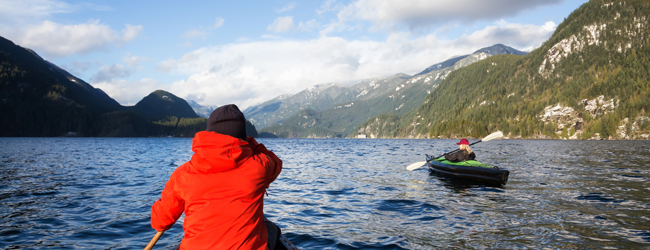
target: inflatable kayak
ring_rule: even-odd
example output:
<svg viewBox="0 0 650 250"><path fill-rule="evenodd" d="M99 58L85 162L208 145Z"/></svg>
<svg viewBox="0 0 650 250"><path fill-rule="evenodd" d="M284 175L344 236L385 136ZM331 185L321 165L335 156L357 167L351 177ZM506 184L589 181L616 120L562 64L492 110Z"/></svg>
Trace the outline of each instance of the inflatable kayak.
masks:
<svg viewBox="0 0 650 250"><path fill-rule="evenodd" d="M508 179L509 171L507 170L500 169L496 166L485 164L475 160L472 160L460 162L451 162L442 157L436 159L426 154L427 164L429 166L430 170L436 173L450 176L461 179L469 180L491 184L498 185L505 185Z"/></svg>

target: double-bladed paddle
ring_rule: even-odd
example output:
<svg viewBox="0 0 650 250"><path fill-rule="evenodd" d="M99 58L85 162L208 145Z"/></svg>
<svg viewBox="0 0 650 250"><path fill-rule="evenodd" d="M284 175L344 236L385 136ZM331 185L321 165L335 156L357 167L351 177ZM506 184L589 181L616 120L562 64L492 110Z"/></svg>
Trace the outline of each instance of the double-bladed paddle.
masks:
<svg viewBox="0 0 650 250"><path fill-rule="evenodd" d="M470 146L476 144L480 142L484 142L498 138L500 138L504 135L501 131L497 131L476 142L470 144ZM423 162L418 162L411 164L405 168L409 171L411 171L417 169L424 166L428 161L421 161ZM439 156L431 159L436 159L441 157L445 155L446 154L451 154L456 152L460 150L461 149L458 149L454 150Z"/></svg>

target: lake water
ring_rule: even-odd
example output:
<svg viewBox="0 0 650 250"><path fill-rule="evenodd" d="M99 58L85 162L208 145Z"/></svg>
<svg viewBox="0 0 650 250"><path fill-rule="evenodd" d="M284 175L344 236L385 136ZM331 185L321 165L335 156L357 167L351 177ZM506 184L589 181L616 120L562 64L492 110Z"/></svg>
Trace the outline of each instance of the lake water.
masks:
<svg viewBox="0 0 650 250"><path fill-rule="evenodd" d="M440 179L425 168L406 172L405 167L413 162L424 161L424 153L436 155L458 148L452 140L259 139L284 161L284 169L265 196L265 214L282 228L284 234L301 249L591 249L650 249L650 141L494 140L473 145L478 160L508 169L511 174L507 185L500 187L464 185ZM175 138L0 138L0 249L142 249L156 232L149 225L150 209L172 172L191 157L191 139ZM184 235L179 222L163 236L154 249L169 249L177 245Z"/></svg>

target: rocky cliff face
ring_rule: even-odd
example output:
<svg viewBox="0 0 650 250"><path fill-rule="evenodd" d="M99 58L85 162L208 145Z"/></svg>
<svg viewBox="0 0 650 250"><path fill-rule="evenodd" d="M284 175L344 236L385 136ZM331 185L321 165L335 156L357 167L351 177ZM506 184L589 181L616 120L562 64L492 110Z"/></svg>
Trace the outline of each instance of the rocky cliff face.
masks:
<svg viewBox="0 0 650 250"><path fill-rule="evenodd" d="M357 138L392 138L396 136L395 133L396 129L400 127L400 119L398 116L390 114L384 114L376 117L364 123L358 130Z"/></svg>
<svg viewBox="0 0 650 250"><path fill-rule="evenodd" d="M603 95L591 100L585 99L581 100L577 105L583 108L578 110L571 107L564 106L560 104L545 107L543 112L538 117L540 121L546 125L552 124L557 130L555 133L561 139L583 139L584 130L583 125L586 119L600 117L614 111L618 105L619 101L614 99L606 100ZM591 138L584 138L585 139L599 139L596 135Z"/></svg>

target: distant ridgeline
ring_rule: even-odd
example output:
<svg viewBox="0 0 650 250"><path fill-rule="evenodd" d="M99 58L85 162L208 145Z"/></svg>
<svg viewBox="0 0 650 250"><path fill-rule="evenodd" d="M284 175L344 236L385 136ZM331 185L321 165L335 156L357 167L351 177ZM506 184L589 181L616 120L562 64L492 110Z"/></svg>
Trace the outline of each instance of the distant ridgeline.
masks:
<svg viewBox="0 0 650 250"><path fill-rule="evenodd" d="M650 40L648 36L650 11L650 1L644 0L609 1L592 0L576 10L559 25L553 36L539 48L524 56L500 55L491 57L450 73L437 89L427 96L423 104L414 111L401 116L385 114L371 118L356 129L356 133L369 137L392 138L440 138L481 137L497 130L503 131L507 136L516 138L617 139L650 139L650 120L647 113L650 109Z"/></svg>
<svg viewBox="0 0 650 250"><path fill-rule="evenodd" d="M198 116L185 100L165 91L159 90L155 91L132 107L122 106L102 91L93 87L87 83L53 64L43 59L31 50L23 48L0 36L0 81L2 100L0 104L0 136L32 136L36 137L79 136L123 137L167 136L193 137L195 133L206 129L207 119ZM254 126L248 121L247 130L251 136L258 136Z"/></svg>
<svg viewBox="0 0 650 250"><path fill-rule="evenodd" d="M347 86L331 84L313 87L292 96L282 96L256 106L252 106L244 111L246 115L262 132L274 134L279 137L290 138L331 138L355 136L359 126L369 119L384 113L399 116L407 114L422 105L427 95L436 89L441 82L453 71L497 54L510 54L523 55L528 53L519 51L507 46L498 44L493 46L481 49L469 55L459 56L431 66L415 76L411 76L404 74L398 74L384 78L374 78L363 80L351 86Z"/></svg>

